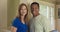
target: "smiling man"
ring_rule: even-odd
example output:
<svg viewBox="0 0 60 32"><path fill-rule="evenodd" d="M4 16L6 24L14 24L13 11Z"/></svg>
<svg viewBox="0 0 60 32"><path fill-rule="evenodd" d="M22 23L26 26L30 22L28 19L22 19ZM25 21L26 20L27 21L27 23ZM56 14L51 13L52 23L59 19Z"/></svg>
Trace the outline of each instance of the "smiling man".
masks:
<svg viewBox="0 0 60 32"><path fill-rule="evenodd" d="M33 17L30 21L30 32L49 32L50 30L50 21L46 18L48 17L42 16L44 15L39 14L39 3L35 2L34 1L31 5L31 12L33 16Z"/></svg>

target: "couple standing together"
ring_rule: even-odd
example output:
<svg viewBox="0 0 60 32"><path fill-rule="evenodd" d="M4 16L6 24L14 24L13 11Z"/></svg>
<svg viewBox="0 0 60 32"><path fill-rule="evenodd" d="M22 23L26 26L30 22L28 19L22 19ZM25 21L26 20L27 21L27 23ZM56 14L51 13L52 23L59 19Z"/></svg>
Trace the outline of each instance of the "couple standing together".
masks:
<svg viewBox="0 0 60 32"><path fill-rule="evenodd" d="M18 11L19 12L19 16L14 19L12 23L11 30L13 32L50 32L50 22L48 22L48 19L44 16L40 14L39 13L39 3L35 2L33 2L30 7L31 7L31 12L33 16L31 20L30 20L28 24L27 23L26 19L28 14L28 9L26 5L27 4L22 3L24 4L20 4Z"/></svg>

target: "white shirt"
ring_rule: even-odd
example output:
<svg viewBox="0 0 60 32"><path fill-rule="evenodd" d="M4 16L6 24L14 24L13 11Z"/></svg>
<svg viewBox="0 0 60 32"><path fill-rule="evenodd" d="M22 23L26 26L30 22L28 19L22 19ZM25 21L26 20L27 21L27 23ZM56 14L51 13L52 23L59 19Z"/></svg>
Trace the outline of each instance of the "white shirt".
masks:
<svg viewBox="0 0 60 32"><path fill-rule="evenodd" d="M30 32L49 32L50 30L50 21L48 21L47 17L44 16L40 14L41 15L39 15L36 17L31 19L30 22Z"/></svg>

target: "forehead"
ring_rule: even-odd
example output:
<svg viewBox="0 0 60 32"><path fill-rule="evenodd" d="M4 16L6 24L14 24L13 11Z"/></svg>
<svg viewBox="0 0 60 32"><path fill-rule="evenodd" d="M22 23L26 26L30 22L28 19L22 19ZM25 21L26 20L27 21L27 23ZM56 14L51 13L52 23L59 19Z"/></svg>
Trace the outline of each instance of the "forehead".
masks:
<svg viewBox="0 0 60 32"><path fill-rule="evenodd" d="M24 5L20 6L23 7L27 7Z"/></svg>
<svg viewBox="0 0 60 32"><path fill-rule="evenodd" d="M38 7L38 5L37 4L33 4L32 7Z"/></svg>
<svg viewBox="0 0 60 32"><path fill-rule="evenodd" d="M23 9L27 7L23 5L22 7L21 5L21 9Z"/></svg>

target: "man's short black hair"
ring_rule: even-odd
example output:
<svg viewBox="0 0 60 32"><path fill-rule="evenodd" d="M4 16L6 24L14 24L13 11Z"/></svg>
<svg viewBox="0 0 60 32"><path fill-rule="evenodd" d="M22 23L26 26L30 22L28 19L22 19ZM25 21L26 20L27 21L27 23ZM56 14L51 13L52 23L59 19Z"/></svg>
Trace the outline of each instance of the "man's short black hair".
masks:
<svg viewBox="0 0 60 32"><path fill-rule="evenodd" d="M39 3L35 2L34 1L31 5L31 9L32 7L32 5L36 4L38 7L39 9Z"/></svg>

